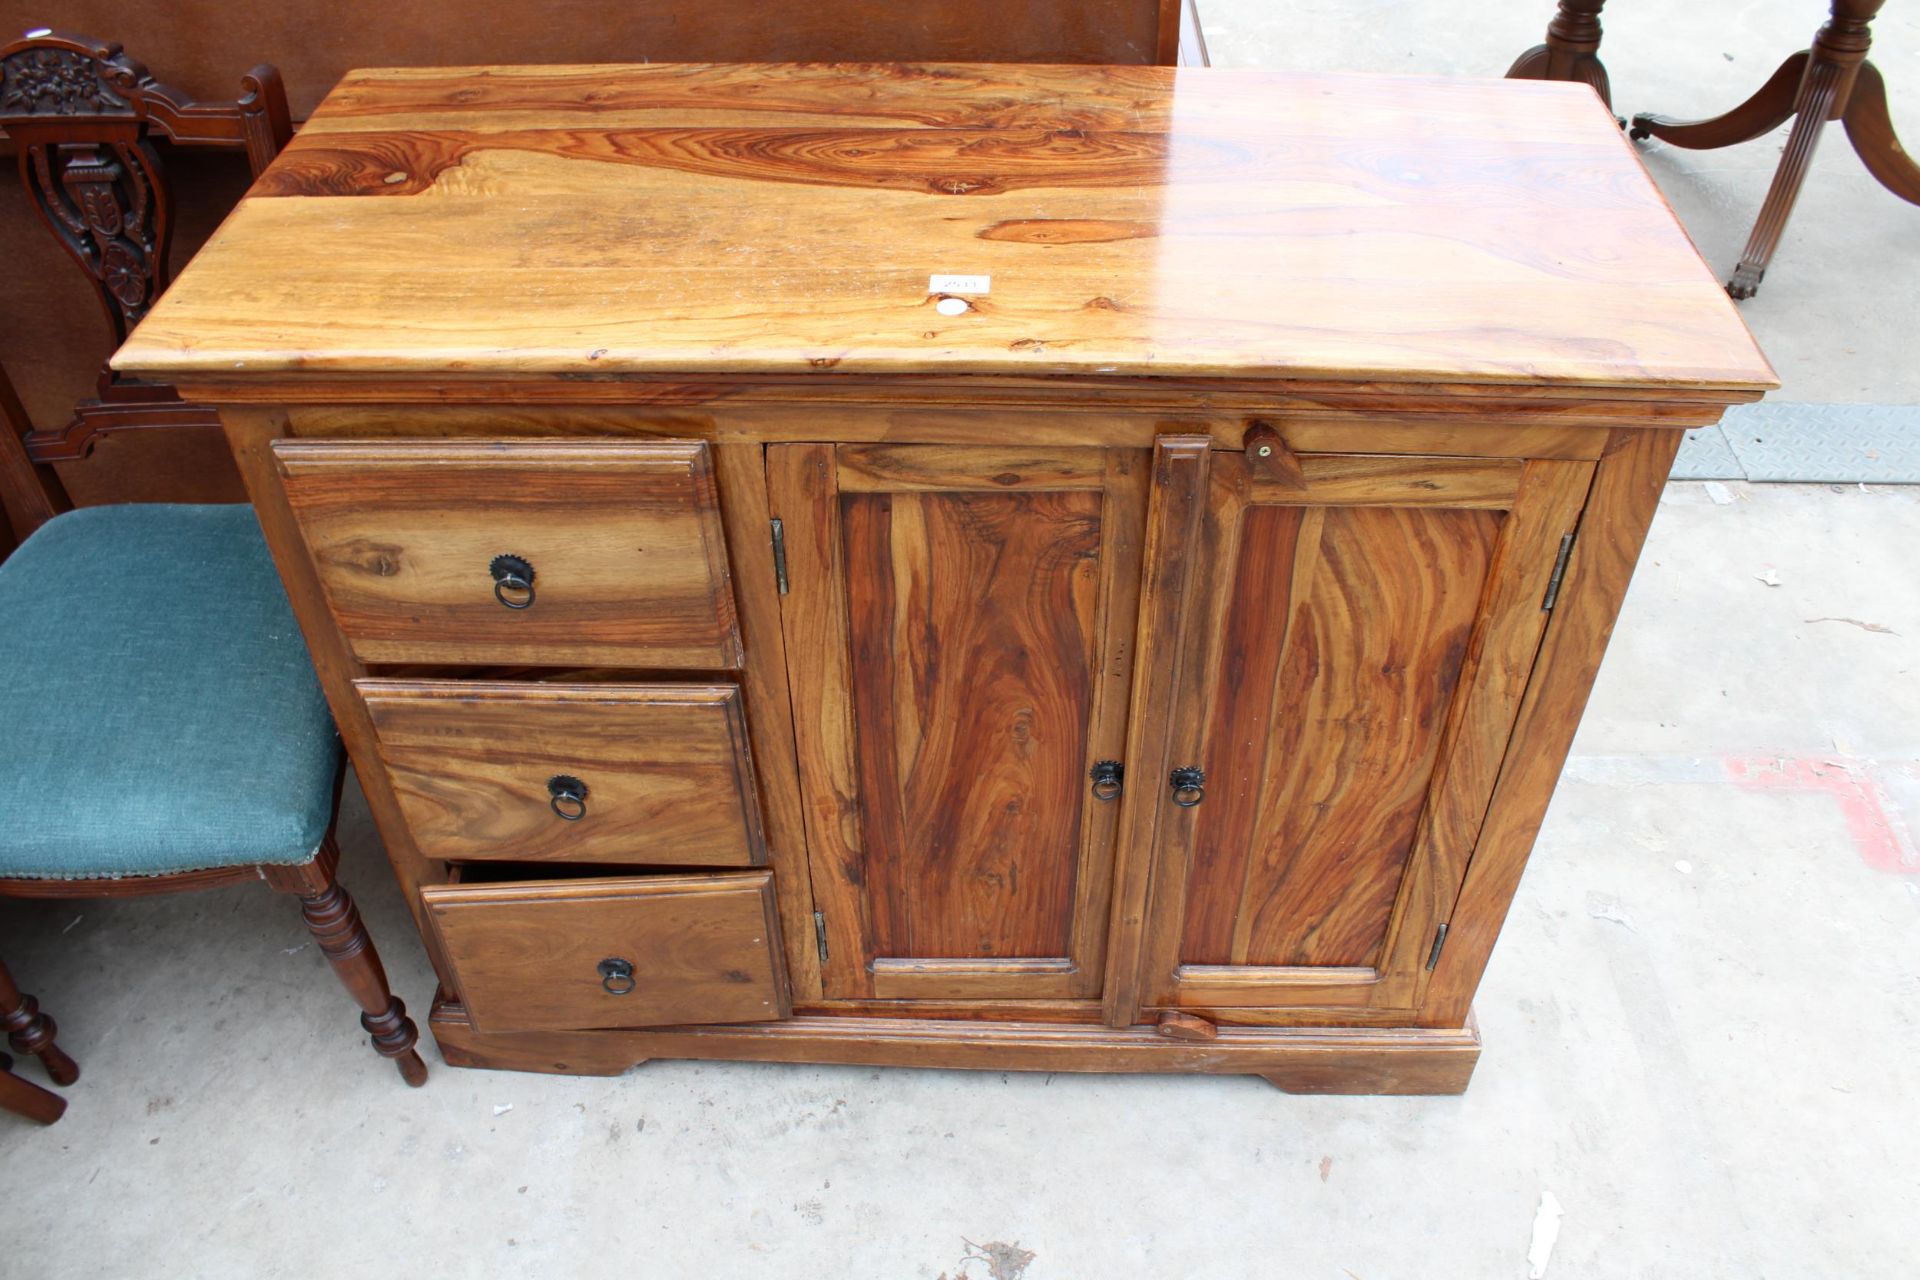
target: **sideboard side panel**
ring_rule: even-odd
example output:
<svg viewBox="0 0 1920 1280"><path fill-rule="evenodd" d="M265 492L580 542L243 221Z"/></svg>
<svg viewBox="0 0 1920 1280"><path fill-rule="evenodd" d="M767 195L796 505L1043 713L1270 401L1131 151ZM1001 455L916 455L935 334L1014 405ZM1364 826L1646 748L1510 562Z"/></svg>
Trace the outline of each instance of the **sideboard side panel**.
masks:
<svg viewBox="0 0 1920 1280"><path fill-rule="evenodd" d="M421 904L420 887L445 879L439 863L427 863L418 852L382 763L372 722L353 682L366 674L336 624L286 494L272 448L273 441L286 434L287 418L281 409L223 408L221 417L234 456L311 655L324 692L399 883L442 986L450 990L450 971L438 947Z"/></svg>
<svg viewBox="0 0 1920 1280"><path fill-rule="evenodd" d="M1622 430L1615 432L1600 463L1556 605L1475 853L1451 918L1450 929L1417 1020L1426 1027L1463 1026L1561 772L1683 433L1677 430Z"/></svg>

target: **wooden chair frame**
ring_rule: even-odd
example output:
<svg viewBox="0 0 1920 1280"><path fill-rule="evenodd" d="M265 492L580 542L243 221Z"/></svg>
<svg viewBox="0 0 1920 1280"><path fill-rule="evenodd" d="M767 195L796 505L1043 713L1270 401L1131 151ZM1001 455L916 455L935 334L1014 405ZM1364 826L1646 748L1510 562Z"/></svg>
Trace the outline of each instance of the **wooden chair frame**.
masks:
<svg viewBox="0 0 1920 1280"><path fill-rule="evenodd" d="M393 996L381 961L352 900L337 878L338 847L335 836L344 767L335 779L332 819L316 858L299 865L245 865L184 872L169 875L80 880L0 878L0 896L53 899L115 898L192 891L257 881L298 898L305 923L342 982L364 1010L361 1021L379 1054L393 1060L409 1085L423 1085L428 1072L416 1049L418 1030L399 999ZM22 440L26 422L10 382L0 373L0 505L11 512L22 541L48 520L71 507L51 470L30 460Z"/></svg>
<svg viewBox="0 0 1920 1280"><path fill-rule="evenodd" d="M176 145L244 150L257 177L292 136L291 118L278 70L259 64L242 77L242 94L236 101L199 102L160 82L117 44L43 28L0 48L0 126L17 145L20 179L47 227L89 279L118 346L168 284L173 194L153 138L163 138ZM76 460L87 456L99 434L118 430L219 426L210 408L183 402L172 385L119 377L102 365L96 398L80 402L68 423L26 436L27 453L37 462Z"/></svg>
<svg viewBox="0 0 1920 1280"><path fill-rule="evenodd" d="M52 1019L40 1011L37 1001L19 990L4 962L0 958L0 1029L7 1033L10 1046L15 1052L38 1057L53 1082L66 1087L78 1081L79 1066L56 1045L57 1029ZM68 1105L64 1098L12 1074L12 1058L0 1052L0 1109L49 1125L60 1118Z"/></svg>

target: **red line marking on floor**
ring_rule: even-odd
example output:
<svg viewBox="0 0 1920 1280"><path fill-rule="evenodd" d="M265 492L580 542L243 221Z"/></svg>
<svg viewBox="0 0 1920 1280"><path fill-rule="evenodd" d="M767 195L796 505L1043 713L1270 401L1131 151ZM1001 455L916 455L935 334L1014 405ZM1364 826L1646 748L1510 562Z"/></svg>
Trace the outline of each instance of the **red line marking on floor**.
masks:
<svg viewBox="0 0 1920 1280"><path fill-rule="evenodd" d="M1874 870L1908 874L1920 872L1920 857L1879 783L1863 765L1851 766L1816 757L1725 757L1722 762L1730 779L1743 790L1826 793L1836 800L1849 833L1862 860Z"/></svg>

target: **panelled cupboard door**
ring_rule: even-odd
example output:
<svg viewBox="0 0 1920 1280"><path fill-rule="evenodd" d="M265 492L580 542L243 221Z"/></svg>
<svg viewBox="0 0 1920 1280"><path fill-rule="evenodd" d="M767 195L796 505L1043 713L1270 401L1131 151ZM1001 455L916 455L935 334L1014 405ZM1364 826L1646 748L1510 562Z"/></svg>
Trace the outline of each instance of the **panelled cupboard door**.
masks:
<svg viewBox="0 0 1920 1280"><path fill-rule="evenodd" d="M781 527L788 585L782 604L826 995L830 998L1025 999L1094 997L1101 985L1119 803L1089 778L1097 762L1122 758L1147 485L1145 450L803 444L768 448L770 511Z"/></svg>
<svg viewBox="0 0 1920 1280"><path fill-rule="evenodd" d="M1182 654L1167 730L1169 777L1160 778L1141 987L1147 1008L1315 1008L1403 1010L1417 1007L1437 935L1452 909L1547 620L1546 600L1565 537L1574 532L1593 471L1591 462L1304 454L1298 475L1270 477L1237 452L1214 452L1205 507L1190 545L1162 545L1155 553L1187 558ZM1202 769L1205 781L1176 792L1173 770Z"/></svg>

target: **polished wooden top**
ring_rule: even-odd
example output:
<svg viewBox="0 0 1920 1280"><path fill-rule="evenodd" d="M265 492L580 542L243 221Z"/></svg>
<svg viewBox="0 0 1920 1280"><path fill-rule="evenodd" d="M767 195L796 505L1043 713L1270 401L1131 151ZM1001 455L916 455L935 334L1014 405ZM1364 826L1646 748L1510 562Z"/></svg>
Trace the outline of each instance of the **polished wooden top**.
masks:
<svg viewBox="0 0 1920 1280"><path fill-rule="evenodd" d="M301 372L384 377L791 373L1279 377L1748 390L1774 385L1771 369L1605 109L1586 86L1559 83L1158 68L816 64L382 69L347 76L114 358L118 369L201 382ZM933 275L990 277L959 315L945 314Z"/></svg>

